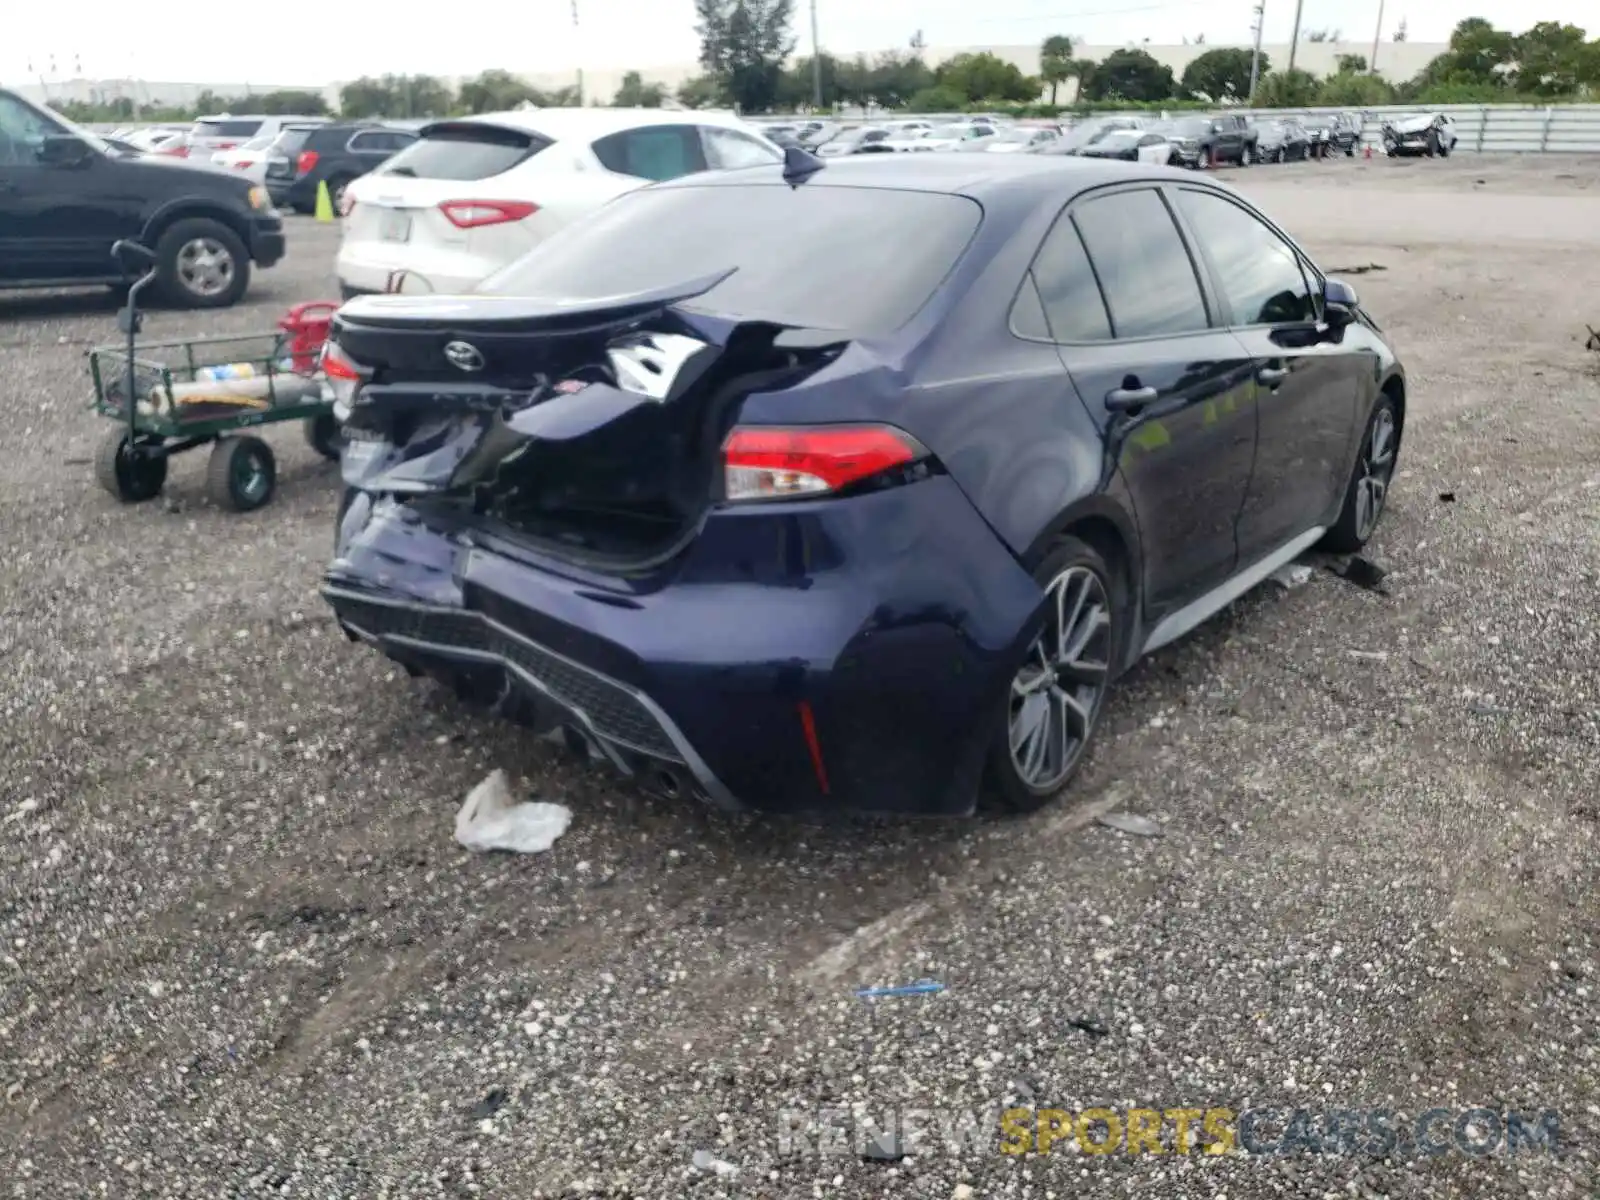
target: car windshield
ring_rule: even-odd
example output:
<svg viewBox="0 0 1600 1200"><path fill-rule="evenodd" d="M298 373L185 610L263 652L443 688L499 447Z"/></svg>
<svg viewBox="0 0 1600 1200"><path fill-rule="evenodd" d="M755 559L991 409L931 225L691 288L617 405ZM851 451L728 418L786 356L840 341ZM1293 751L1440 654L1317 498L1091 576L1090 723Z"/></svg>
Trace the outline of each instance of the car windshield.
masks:
<svg viewBox="0 0 1600 1200"><path fill-rule="evenodd" d="M1105 146L1122 146L1135 142L1142 136L1144 131L1119 129L1107 131L1095 144Z"/></svg>
<svg viewBox="0 0 1600 1200"><path fill-rule="evenodd" d="M1328 128L1332 126L1333 122L1332 118L1316 116L1311 116L1304 119L1303 124L1308 128Z"/></svg>
<svg viewBox="0 0 1600 1200"><path fill-rule="evenodd" d="M1192 137L1203 136L1211 131L1211 121L1195 118L1191 118L1174 122L1171 127L1173 132L1181 136Z"/></svg>
<svg viewBox="0 0 1600 1200"><path fill-rule="evenodd" d="M384 175L463 182L481 180L503 173L550 145L550 141L527 131L485 122L464 121L430 126L426 133L387 161L377 172Z"/></svg>
<svg viewBox="0 0 1600 1200"><path fill-rule="evenodd" d="M844 331L858 337L890 334L915 315L954 266L980 225L982 209L968 197L926 191L816 187L682 185L629 192L573 225L479 285L478 291L569 304L581 299L620 296L681 284L734 267L734 272L703 295L684 303L687 308L802 327ZM783 229L784 238L773 240L772 229Z"/></svg>
<svg viewBox="0 0 1600 1200"><path fill-rule="evenodd" d="M944 139L958 139L966 137L972 131L972 126L964 124L946 124L929 129L925 136L929 138Z"/></svg>

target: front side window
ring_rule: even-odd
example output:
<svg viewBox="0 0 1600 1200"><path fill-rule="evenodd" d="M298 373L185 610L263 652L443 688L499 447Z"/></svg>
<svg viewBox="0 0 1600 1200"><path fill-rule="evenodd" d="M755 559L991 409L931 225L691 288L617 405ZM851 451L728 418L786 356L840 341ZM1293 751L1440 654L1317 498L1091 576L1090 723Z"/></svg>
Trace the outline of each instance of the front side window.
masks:
<svg viewBox="0 0 1600 1200"><path fill-rule="evenodd" d="M47 138L65 135L67 130L36 110L10 95L0 94L0 166L42 166L41 150Z"/></svg>
<svg viewBox="0 0 1600 1200"><path fill-rule="evenodd" d="M1153 188L1113 193L1078 205L1073 214L1090 260L1103 288L1114 336L1119 339L1177 335L1204 330L1209 324L1203 293L1187 250L1163 198Z"/></svg>
<svg viewBox="0 0 1600 1200"><path fill-rule="evenodd" d="M656 182L669 180L706 170L707 165L697 130L693 125L661 125L632 129L597 140L593 145L595 155L606 169L624 175Z"/></svg>
<svg viewBox="0 0 1600 1200"><path fill-rule="evenodd" d="M1316 321L1316 304L1297 254L1281 237L1246 209L1216 194L1184 189L1178 195L1179 206L1214 268L1219 285L1236 325L1270 325Z"/></svg>

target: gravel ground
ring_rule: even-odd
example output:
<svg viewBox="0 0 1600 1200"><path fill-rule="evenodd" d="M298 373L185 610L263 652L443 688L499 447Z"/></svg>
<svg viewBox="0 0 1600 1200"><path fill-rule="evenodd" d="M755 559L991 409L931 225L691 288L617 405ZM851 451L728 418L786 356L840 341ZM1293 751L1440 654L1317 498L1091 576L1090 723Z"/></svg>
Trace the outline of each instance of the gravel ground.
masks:
<svg viewBox="0 0 1600 1200"><path fill-rule="evenodd" d="M1595 1006L1600 632L1592 619L1600 565L1600 359L1581 340L1600 312L1571 288L1594 238L1580 227L1540 226L1545 241L1461 237L1477 188L1538 205L1600 178L1594 163L1461 159L1443 163L1338 162L1230 175L1304 236L1327 266L1381 266L1352 278L1406 355L1413 385L1402 474L1371 556L1390 570L1381 595L1321 572L1293 591L1269 585L1140 667L1120 690L1098 751L1070 802L1027 821L805 828L645 798L461 709L338 636L314 590L330 537L336 479L291 429L272 434L284 473L277 503L252 516L223 515L202 502L203 455L178 464L163 503L122 509L93 486L87 462L102 425L85 410L85 346L114 337L112 304L102 296L0 297L0 399L14 445L0 472L0 707L0 1151L14 1196L1061 1196L1592 1196L1600 1115ZM1011 1098L1067 1106L1560 1109L1565 1155L1244 1156L949 1153L925 1144L899 1162L780 1153L779 1110L830 1105L979 1110ZM460 797L494 765L576 815L554 850L538 857L469 856L451 840ZM332 292L330 230L296 220L288 262L259 278L246 305L216 317L157 313L150 337L260 328L290 302ZM930 977L948 986L938 994L864 1002L853 988ZM1161 822L1165 837L1135 838L1094 823L1113 804ZM1400 241L1390 225L1397 210L1449 215L1433 238Z"/></svg>

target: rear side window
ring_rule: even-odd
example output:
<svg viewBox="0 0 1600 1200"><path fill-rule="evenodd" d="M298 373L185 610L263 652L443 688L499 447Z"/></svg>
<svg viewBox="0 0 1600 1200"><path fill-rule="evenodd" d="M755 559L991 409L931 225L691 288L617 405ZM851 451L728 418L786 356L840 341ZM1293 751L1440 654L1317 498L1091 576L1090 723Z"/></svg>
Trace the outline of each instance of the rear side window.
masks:
<svg viewBox="0 0 1600 1200"><path fill-rule="evenodd" d="M248 138L255 135L264 123L260 120L240 119L224 119L212 121L207 120L197 121L191 131L194 136L204 138L218 137L223 138Z"/></svg>
<svg viewBox="0 0 1600 1200"><path fill-rule="evenodd" d="M1032 270L1051 336L1057 341L1070 342L1106 341L1113 336L1104 299L1077 229L1070 217L1063 215L1055 224L1035 259Z"/></svg>
<svg viewBox="0 0 1600 1200"><path fill-rule="evenodd" d="M288 128L281 132L270 146L272 150L289 157L295 157L306 147L317 131L306 128Z"/></svg>
<svg viewBox="0 0 1600 1200"><path fill-rule="evenodd" d="M659 125L628 130L597 140L592 147L597 158L607 170L620 174L656 182L669 180L706 170L707 165L697 129L690 125Z"/></svg>
<svg viewBox="0 0 1600 1200"><path fill-rule="evenodd" d="M1188 253L1166 204L1154 189L1141 189L1115 193L1077 205L1073 215L1096 274L1102 284L1115 338L1121 339L1181 334L1207 329L1208 317L1200 285Z"/></svg>
<svg viewBox="0 0 1600 1200"><path fill-rule="evenodd" d="M551 144L549 140L523 130L474 122L431 126L425 134L386 163L380 173L387 175L457 181L481 180L500 174L532 157Z"/></svg>
<svg viewBox="0 0 1600 1200"><path fill-rule="evenodd" d="M724 169L734 169L763 165L771 165L782 161L782 156L771 147L757 139L735 130L707 125L702 131L713 166Z"/></svg>
<svg viewBox="0 0 1600 1200"><path fill-rule="evenodd" d="M928 191L751 185L741 186L687 186L627 192L478 286L481 292L567 301L624 295L686 283L732 268L734 272L707 293L684 303L686 308L864 336L887 334L903 325L928 301L959 259L981 223L981 208L966 197Z"/></svg>

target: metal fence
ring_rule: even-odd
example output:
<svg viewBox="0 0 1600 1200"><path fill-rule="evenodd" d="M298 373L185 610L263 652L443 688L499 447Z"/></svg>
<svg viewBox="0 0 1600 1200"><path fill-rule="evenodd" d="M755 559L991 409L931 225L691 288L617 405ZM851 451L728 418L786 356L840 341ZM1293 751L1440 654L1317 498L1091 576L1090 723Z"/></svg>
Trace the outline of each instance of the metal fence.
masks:
<svg viewBox="0 0 1600 1200"><path fill-rule="evenodd" d="M1524 153L1600 153L1600 104L1574 104L1542 107L1519 105L1445 105L1426 108L1391 106L1359 110L1364 118L1363 143L1381 149L1381 124L1394 117L1429 112L1445 112L1456 126L1459 152ZM877 112L868 117L855 116L847 119L882 121L914 119L955 122L969 119L961 114L916 114L896 112ZM1248 110L1257 122L1277 116L1328 115L1345 109L1313 107L1307 108ZM1090 117L1074 118L1072 124L1101 117L1121 115L1157 119L1163 115L1174 117L1198 114L1119 111L1109 108ZM757 120L794 122L803 118L772 118Z"/></svg>

